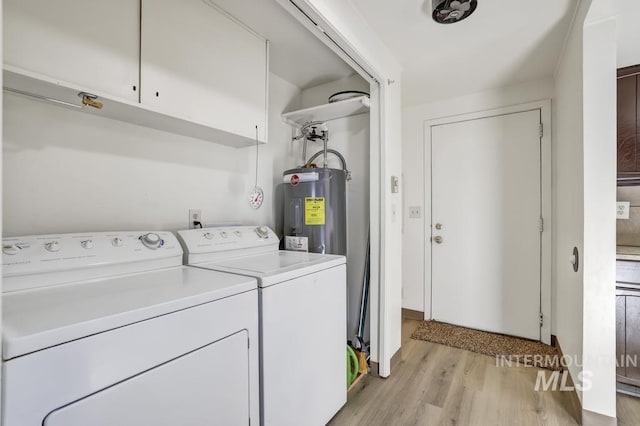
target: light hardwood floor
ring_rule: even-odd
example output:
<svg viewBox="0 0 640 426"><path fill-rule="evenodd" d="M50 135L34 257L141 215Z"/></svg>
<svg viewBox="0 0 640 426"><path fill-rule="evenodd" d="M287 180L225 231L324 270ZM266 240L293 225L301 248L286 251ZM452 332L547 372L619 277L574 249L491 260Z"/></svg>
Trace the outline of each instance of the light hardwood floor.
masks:
<svg viewBox="0 0 640 426"><path fill-rule="evenodd" d="M572 402L569 392L534 391L538 369L529 367L498 367L492 357L428 342L413 340L409 337L419 322L412 320L403 320L402 360L388 380L367 376L350 392L347 404L331 421L330 425L525 425L578 425L578 409ZM640 425L640 399L622 396L618 400L619 425Z"/></svg>
<svg viewBox="0 0 640 426"><path fill-rule="evenodd" d="M640 424L640 398L630 396L622 394L617 394L617 408L618 426L636 426Z"/></svg>

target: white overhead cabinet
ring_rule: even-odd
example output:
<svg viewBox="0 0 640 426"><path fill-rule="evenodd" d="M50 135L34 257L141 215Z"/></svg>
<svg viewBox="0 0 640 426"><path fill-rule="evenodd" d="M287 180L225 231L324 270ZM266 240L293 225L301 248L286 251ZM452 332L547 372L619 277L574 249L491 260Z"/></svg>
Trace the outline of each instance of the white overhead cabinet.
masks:
<svg viewBox="0 0 640 426"><path fill-rule="evenodd" d="M97 92L119 98L137 102L139 97L139 0L55 0L4 0L3 5L4 12L3 31L4 66L17 72L76 87L80 90Z"/></svg>
<svg viewBox="0 0 640 426"><path fill-rule="evenodd" d="M3 13L4 85L13 90L49 101L82 108L85 112L237 147L254 145L257 125L259 142L266 143L267 137L268 41L204 0L58 0L54 2L43 0L5 0ZM104 108L82 107L79 92L87 92L97 95Z"/></svg>
<svg viewBox="0 0 640 426"><path fill-rule="evenodd" d="M260 141L266 142L267 62L267 41L204 0L142 0L141 39L141 77L142 83L141 102L161 112L210 127L222 129L254 140L257 125Z"/></svg>

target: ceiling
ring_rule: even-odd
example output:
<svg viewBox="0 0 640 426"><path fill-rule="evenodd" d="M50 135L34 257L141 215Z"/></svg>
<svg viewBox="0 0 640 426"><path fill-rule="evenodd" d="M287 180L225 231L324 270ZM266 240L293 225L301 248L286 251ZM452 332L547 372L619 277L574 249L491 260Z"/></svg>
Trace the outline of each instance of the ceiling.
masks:
<svg viewBox="0 0 640 426"><path fill-rule="evenodd" d="M404 68L402 81L404 105L414 105L552 76L562 49L578 0L478 0L477 10L465 20L455 24L444 25L435 23L431 18L431 0L404 0L400 2L384 0L350 0Z"/></svg>
<svg viewBox="0 0 640 426"><path fill-rule="evenodd" d="M337 80L355 73L356 72L325 45L314 35L285 10L274 0L247 1L229 0L211 0L217 5L241 22L270 41L270 71L302 89Z"/></svg>

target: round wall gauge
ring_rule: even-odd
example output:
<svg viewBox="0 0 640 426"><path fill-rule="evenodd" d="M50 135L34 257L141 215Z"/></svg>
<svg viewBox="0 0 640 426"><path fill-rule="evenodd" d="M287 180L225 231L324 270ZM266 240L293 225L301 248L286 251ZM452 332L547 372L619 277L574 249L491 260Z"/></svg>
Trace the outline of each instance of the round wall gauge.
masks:
<svg viewBox="0 0 640 426"><path fill-rule="evenodd" d="M255 186L250 193L250 205L253 209L257 209L260 208L263 202L264 198L264 194L262 188L258 186Z"/></svg>

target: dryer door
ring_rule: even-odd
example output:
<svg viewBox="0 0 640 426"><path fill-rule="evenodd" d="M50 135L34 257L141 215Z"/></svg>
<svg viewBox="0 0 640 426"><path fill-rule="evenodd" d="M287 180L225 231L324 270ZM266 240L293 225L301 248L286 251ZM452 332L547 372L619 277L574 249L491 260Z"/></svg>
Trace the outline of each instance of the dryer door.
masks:
<svg viewBox="0 0 640 426"><path fill-rule="evenodd" d="M87 397L53 411L45 418L44 426L115 426L236 425L249 425L249 378L248 337L245 330L146 371Z"/></svg>

